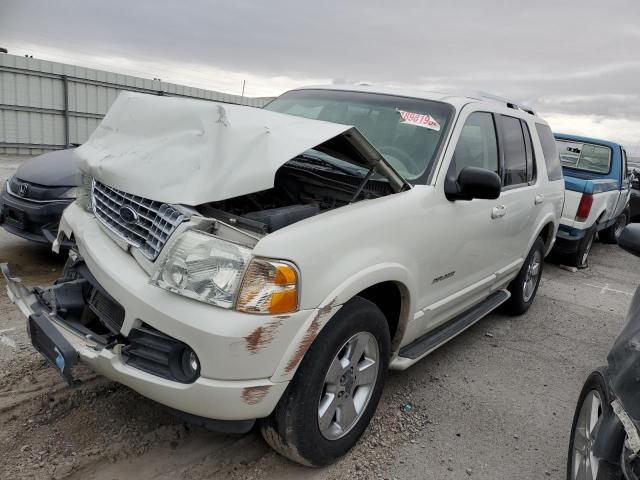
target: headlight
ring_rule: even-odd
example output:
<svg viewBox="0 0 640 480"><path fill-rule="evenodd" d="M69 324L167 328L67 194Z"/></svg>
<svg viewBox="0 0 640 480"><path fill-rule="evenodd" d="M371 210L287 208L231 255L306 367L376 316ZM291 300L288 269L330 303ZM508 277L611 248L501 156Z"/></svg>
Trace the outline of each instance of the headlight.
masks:
<svg viewBox="0 0 640 480"><path fill-rule="evenodd" d="M247 262L250 256L250 250L244 247L224 241L205 233L191 230L180 235L151 279L151 283L167 290L204 302L226 308L232 307Z"/></svg>
<svg viewBox="0 0 640 480"><path fill-rule="evenodd" d="M237 310L249 313L272 314L282 314L298 310L298 274L296 268L292 265L283 261L254 258L246 271L236 305Z"/></svg>
<svg viewBox="0 0 640 480"><path fill-rule="evenodd" d="M93 180L91 176L82 173L80 185L75 188L76 198L77 203L85 210L91 212L92 210L91 192L92 188Z"/></svg>

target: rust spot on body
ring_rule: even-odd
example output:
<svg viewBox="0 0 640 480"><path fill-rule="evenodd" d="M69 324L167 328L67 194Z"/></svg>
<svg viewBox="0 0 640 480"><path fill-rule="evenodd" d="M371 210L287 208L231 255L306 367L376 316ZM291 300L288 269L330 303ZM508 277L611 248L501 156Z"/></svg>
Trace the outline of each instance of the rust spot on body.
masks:
<svg viewBox="0 0 640 480"><path fill-rule="evenodd" d="M271 343L277 330L282 324L285 318L280 318L277 320L258 327L250 334L244 338L246 342L246 349L252 354L256 354L263 348Z"/></svg>
<svg viewBox="0 0 640 480"><path fill-rule="evenodd" d="M297 349L285 367L285 373L287 374L294 370L298 365L315 339L324 320L331 312L337 299L334 298L333 300L323 307L319 308L315 316L311 322Z"/></svg>
<svg viewBox="0 0 640 480"><path fill-rule="evenodd" d="M247 387L242 390L241 396L243 401L249 405L255 405L261 402L265 398L269 391L271 387L270 385L263 385L261 386Z"/></svg>

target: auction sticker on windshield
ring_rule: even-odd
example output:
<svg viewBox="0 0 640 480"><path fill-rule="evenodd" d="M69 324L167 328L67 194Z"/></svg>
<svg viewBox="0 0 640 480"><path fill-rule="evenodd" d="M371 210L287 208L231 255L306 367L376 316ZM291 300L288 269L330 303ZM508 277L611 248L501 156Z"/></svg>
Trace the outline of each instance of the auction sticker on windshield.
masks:
<svg viewBox="0 0 640 480"><path fill-rule="evenodd" d="M430 115L411 112L405 111L400 109L396 109L400 115L402 119L402 123L413 125L430 129L436 131L440 131L440 124Z"/></svg>

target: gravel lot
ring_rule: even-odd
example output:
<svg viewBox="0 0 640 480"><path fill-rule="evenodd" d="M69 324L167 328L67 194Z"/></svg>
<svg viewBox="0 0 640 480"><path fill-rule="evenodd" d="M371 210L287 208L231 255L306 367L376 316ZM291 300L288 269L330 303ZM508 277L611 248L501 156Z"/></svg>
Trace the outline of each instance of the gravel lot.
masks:
<svg viewBox="0 0 640 480"><path fill-rule="evenodd" d="M273 479L395 478L400 479L564 479L566 451L572 413L582 382L593 368L605 363L605 356L622 323L633 291L640 282L640 261L616 247L596 243L589 269L572 273L547 263L537 298L529 313L517 319L494 313L406 372L392 372L376 417L359 445L338 464L317 471L299 467L271 452L256 432L241 436L220 435L181 423L157 404L86 370L83 385L68 388L29 346L23 321L0 286L0 478L27 478L116 479L127 478L152 479L258 478ZM0 261L9 261L15 274L31 285L44 284L57 278L64 261L44 249L0 231ZM0 159L0 181L12 172L16 162Z"/></svg>

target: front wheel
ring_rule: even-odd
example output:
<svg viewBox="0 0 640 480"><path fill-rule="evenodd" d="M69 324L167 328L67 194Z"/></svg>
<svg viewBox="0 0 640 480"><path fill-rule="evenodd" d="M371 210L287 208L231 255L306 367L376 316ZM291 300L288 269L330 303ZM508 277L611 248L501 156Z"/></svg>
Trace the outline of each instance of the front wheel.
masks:
<svg viewBox="0 0 640 480"><path fill-rule="evenodd" d="M544 259L544 252L545 244L539 236L534 243L517 276L511 283L508 288L511 294L511 296L505 304L505 308L507 312L513 315L521 315L527 311L535 298L542 274Z"/></svg>
<svg viewBox="0 0 640 480"><path fill-rule="evenodd" d="M594 442L598 434L598 429L604 415L613 415L610 403L610 398L604 377L600 371L594 371L587 380L581 391L573 420L569 446L567 470L567 480L618 480L622 478L620 469L606 461L601 460L594 456L592 450Z"/></svg>
<svg viewBox="0 0 640 480"><path fill-rule="evenodd" d="M363 298L356 297L344 305L322 330L307 352L294 377L274 411L269 417L260 421L262 435L269 445L281 454L296 462L309 466L322 466L332 463L351 449L362 435L374 413L384 385L390 357L390 338L389 329L385 316L375 304Z"/></svg>

